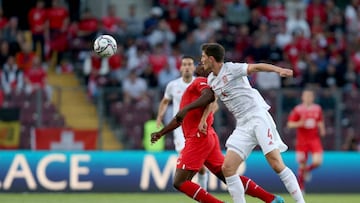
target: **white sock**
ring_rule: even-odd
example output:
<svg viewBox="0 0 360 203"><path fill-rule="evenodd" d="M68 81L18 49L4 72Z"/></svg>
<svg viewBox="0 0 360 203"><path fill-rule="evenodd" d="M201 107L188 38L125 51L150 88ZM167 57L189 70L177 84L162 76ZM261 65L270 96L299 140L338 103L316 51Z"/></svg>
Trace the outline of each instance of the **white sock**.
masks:
<svg viewBox="0 0 360 203"><path fill-rule="evenodd" d="M205 190L207 190L208 180L208 176L209 176L207 171L203 174L198 173L198 182L201 187Z"/></svg>
<svg viewBox="0 0 360 203"><path fill-rule="evenodd" d="M281 180L292 197L296 202L297 203L305 203L305 201L302 194L302 191L301 191L295 175L294 174L287 166L285 169L278 174Z"/></svg>
<svg viewBox="0 0 360 203"><path fill-rule="evenodd" d="M240 178L239 179L239 175L232 175L234 176L226 177L225 179L227 184L228 190L232 198L234 203L245 203L245 193L243 185Z"/></svg>

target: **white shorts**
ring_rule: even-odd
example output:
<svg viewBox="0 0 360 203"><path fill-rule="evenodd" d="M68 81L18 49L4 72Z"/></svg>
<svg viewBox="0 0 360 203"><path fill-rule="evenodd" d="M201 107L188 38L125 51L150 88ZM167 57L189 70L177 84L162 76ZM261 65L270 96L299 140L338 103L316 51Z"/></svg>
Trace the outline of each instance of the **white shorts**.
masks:
<svg viewBox="0 0 360 203"><path fill-rule="evenodd" d="M264 155L274 150L275 149L279 149L281 153L285 151L289 148L283 142L278 132L274 121L269 112L264 109L259 111L251 112L251 115L247 117L237 121L236 127L232 134L229 137L226 143L227 149L238 153L240 157L245 161L249 155L258 144L262 150Z"/></svg>
<svg viewBox="0 0 360 203"><path fill-rule="evenodd" d="M173 135L174 136L173 139L174 144L175 148L175 149L179 154L180 152L184 147L185 145L185 140L183 132L181 127L180 127L176 129L175 128Z"/></svg>

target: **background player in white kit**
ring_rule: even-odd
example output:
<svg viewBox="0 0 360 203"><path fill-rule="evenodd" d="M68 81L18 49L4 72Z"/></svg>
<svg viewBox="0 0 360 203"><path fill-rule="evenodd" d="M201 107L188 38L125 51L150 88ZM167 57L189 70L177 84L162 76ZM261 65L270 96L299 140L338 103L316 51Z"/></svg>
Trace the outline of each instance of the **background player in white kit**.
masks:
<svg viewBox="0 0 360 203"><path fill-rule="evenodd" d="M283 162L280 152L286 151L287 147L282 141L277 131L276 126L271 116L268 111L270 107L256 89L252 88L248 80L247 75L260 71L265 72L275 72L284 77L291 77L293 74L292 70L282 68L273 65L261 63L255 64L224 62L225 50L220 44L214 43L207 43L202 45L201 49L202 51L201 62L205 69L211 69L212 73L208 77L208 83L214 91L216 96L223 102L228 109L236 117L236 128L229 137L226 143L227 150L222 169L227 182L228 190L233 199L234 203L245 203L244 188L240 181L236 172L241 163L248 157L253 149L259 144L269 164L278 175L290 194L297 203L305 203L304 199L295 175Z"/></svg>
<svg viewBox="0 0 360 203"><path fill-rule="evenodd" d="M178 113L179 109L180 102L183 94L187 87L192 83L195 78L194 76L195 66L194 59L190 56L183 56L181 62L180 73L181 71L181 77L171 81L167 84L164 95L159 105L158 110L157 119L156 119L158 128L162 125L162 121L167 109L170 102L172 101L173 108L172 111L174 117ZM179 153L183 149L185 144L185 140L182 128L176 128L173 133L174 139L175 150ZM199 172L198 177L198 182L201 187L206 190L207 189L208 175L207 171L204 166Z"/></svg>

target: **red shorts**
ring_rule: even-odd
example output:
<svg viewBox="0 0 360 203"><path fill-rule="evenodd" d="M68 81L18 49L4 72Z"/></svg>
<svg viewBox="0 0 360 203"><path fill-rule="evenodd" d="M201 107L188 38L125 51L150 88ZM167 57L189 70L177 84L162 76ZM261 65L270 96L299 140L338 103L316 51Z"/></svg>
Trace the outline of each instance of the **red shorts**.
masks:
<svg viewBox="0 0 360 203"><path fill-rule="evenodd" d="M298 157L298 159L303 159L307 160L309 152L310 153L322 153L323 151L323 149L322 144L320 139L316 139L318 140L312 140L311 142L303 143L297 143L295 147L296 153L301 153L304 155L301 155L306 157Z"/></svg>
<svg viewBox="0 0 360 203"><path fill-rule="evenodd" d="M217 135L214 130L210 130L207 135L203 135L199 137L186 138L185 143L185 147L180 153L177 163L177 168L182 169L194 171L198 171L204 165L213 173L218 173L221 169L224 160L224 156L222 153Z"/></svg>

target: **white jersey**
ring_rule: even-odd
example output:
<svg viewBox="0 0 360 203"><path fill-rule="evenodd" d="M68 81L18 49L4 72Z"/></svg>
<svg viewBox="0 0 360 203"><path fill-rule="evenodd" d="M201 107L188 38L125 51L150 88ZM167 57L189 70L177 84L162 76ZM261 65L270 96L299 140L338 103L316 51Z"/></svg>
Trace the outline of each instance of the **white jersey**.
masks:
<svg viewBox="0 0 360 203"><path fill-rule="evenodd" d="M208 83L214 91L218 97L233 114L237 120L241 120L248 113L260 107L269 110L270 106L268 105L260 94L256 89L252 88L247 77L247 73L248 63L236 63L228 62L224 63L220 71L216 77L212 72L208 77Z"/></svg>
<svg viewBox="0 0 360 203"><path fill-rule="evenodd" d="M165 98L169 100L172 100L173 106L173 116L175 116L179 110L179 108L182 96L188 86L194 81L195 77L193 77L192 81L188 83L184 82L184 81L180 76L180 78L173 80L167 84L164 95L164 99Z"/></svg>

